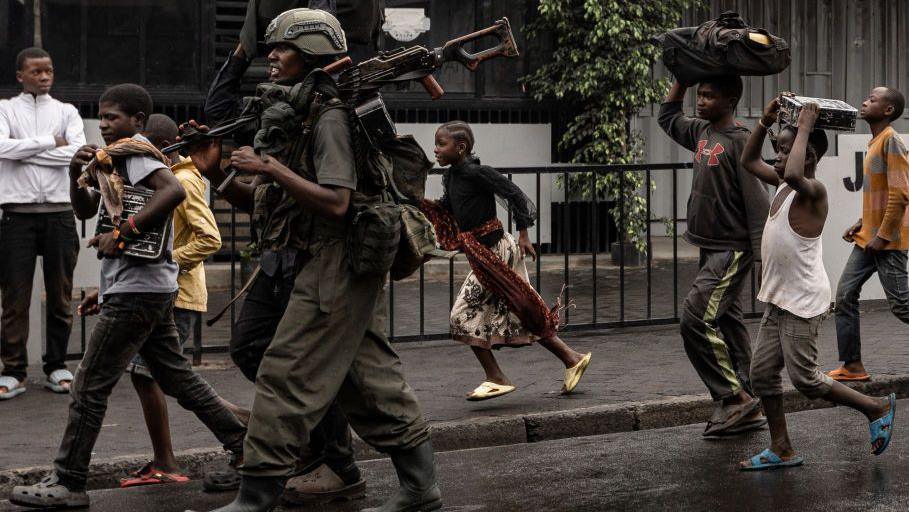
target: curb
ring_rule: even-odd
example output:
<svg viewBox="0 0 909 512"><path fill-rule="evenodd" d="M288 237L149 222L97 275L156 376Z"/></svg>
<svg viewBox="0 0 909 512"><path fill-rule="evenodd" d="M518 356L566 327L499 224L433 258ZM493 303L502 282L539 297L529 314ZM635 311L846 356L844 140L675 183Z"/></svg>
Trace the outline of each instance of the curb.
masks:
<svg viewBox="0 0 909 512"><path fill-rule="evenodd" d="M491 417L432 424L432 439L435 450L439 452L546 441L567 438L654 429L702 423L713 412L714 402L706 395L685 395L670 398L638 402L626 402L586 408L500 417ZM100 489L117 487L121 478L145 464L150 457L146 454L122 456L93 462L90 467L89 489ZM216 448L200 448L178 452L177 460L191 479L201 478L207 465L222 464L226 460L223 450ZM882 376L871 382L850 384L853 388L873 396L881 396L894 391L899 399L909 398L909 375ZM38 482L50 469L50 465L0 471L0 496L7 496L13 486ZM791 388L783 393L786 413L834 407L832 403L822 400L811 400ZM359 461L385 457L354 435L354 449Z"/></svg>

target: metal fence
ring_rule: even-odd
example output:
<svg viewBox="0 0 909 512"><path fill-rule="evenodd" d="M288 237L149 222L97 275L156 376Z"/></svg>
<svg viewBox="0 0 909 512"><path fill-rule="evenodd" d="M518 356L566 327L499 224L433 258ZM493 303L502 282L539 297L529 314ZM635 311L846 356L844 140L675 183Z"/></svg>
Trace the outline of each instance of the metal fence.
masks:
<svg viewBox="0 0 909 512"><path fill-rule="evenodd" d="M587 218L569 214L568 201L562 203L561 214L551 216L552 241L542 247L535 261L531 281L539 292L547 286L564 287L563 304L572 303L576 284L589 285L584 307L566 308L561 315L561 331L569 331L677 323L679 319L680 294L679 220L679 177L679 170L692 168L692 163L666 163L661 164L604 165L558 164L522 167L500 167L499 171L512 179L516 176L529 175L535 177L534 202L540 206L543 177L557 176L564 185L574 174L576 179L590 179L590 190L595 190L595 180L598 175L613 173L618 175L621 190L627 172L642 174L645 205L646 230L643 234L646 248L641 264L634 267L635 286L642 288L633 304L626 302L629 280L625 249L617 250L617 256L603 253L601 236L614 237L605 241L607 249L618 237L616 230L603 229L604 216L602 210L610 206L594 194L589 200L575 202L587 205L583 211ZM449 339L447 327L434 330L427 328L427 296L426 269L424 265L417 275L417 308L403 311L396 304L396 291L401 285L391 281L388 288L390 306L388 333L393 342L402 342ZM668 272L671 286L664 286L658 291L663 304L662 312L655 312L653 225L667 222L672 251ZM671 190L657 191L671 195L671 210L668 220L656 218L653 213L651 187L657 173L670 174ZM617 292L608 297L599 292L602 281L600 260L611 257L618 262L610 271L617 282ZM448 262L447 285L449 310L453 305L460 282L455 279L455 264L454 260ZM561 271L548 276L543 267L543 253L559 255L562 259ZM750 289L742 293L749 303L745 315L751 317L758 314L755 296L756 278L752 272ZM624 198L619 198L617 219L607 214L606 219L618 226L625 225L626 207ZM396 326L411 314L417 317L416 332L402 333ZM543 209L538 207L535 225L536 241L540 241L542 225L540 213ZM589 266L571 264L571 259L584 254L589 258ZM571 240L571 235L588 238L580 243ZM589 253L572 250L577 246L589 248ZM506 229L513 230L512 220L509 216ZM697 267L696 259L688 264L689 270ZM629 305L638 314L628 317ZM661 274L661 282L665 285L666 276ZM437 168L432 174L442 174ZM666 288L672 288L668 298Z"/></svg>
<svg viewBox="0 0 909 512"><path fill-rule="evenodd" d="M687 287L697 267L697 258L680 259L679 224L680 220L679 191L680 171L692 168L691 163L623 165L585 165L557 164L523 167L503 167L498 170L513 180L517 176L532 176L535 184L532 194L525 190L538 207L535 225L531 229L536 234L538 257L528 270L532 284L542 293L545 289L558 293L564 285L563 303L574 302L576 307L561 312L561 331L569 331L677 323L679 319L680 286ZM410 279L388 283L389 316L388 333L393 342L405 342L448 339L448 315L467 269L464 260L432 263L432 272L426 264ZM557 176L560 189L573 177L575 181L589 179L592 190L597 176L615 173L622 184L628 173L639 173L643 179L642 195L645 201L645 250L639 265L627 264L625 250L617 250L617 259L608 252L611 243L619 239L617 226L624 226L627 207L623 198L592 198L582 201L552 201L548 220L541 218L544 185ZM238 231L248 226L247 215L231 210L227 228L230 263L230 297L241 287L238 253L242 246L235 240ZM211 332L197 329L191 349L198 364L202 352L224 352L227 348L227 339L208 339L209 345L201 343ZM659 237L665 245L671 243L671 254L655 264L653 226L663 223L667 234ZM755 316L758 312L755 294L756 280L753 272L750 289L743 291L746 316ZM671 210L665 219L653 214L653 196L662 194L671 197ZM657 175L668 175L669 189L650 191ZM549 242L540 244L543 232L542 221L548 221L551 234ZM223 322L233 322L239 312L234 305ZM84 352L87 325L82 318L82 347ZM614 217L607 211L617 206L618 215ZM513 223L509 215L507 229L512 231ZM433 302L432 312L427 309L427 299ZM435 168L430 174L439 175L444 171ZM585 207L572 209L572 204Z"/></svg>

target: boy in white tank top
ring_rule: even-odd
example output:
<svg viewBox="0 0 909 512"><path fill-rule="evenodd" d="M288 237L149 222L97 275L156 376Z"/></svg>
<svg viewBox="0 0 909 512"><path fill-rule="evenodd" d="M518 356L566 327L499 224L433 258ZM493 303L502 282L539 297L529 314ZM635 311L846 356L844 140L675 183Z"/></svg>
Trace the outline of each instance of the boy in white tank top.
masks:
<svg viewBox="0 0 909 512"><path fill-rule="evenodd" d="M870 421L872 454L879 455L886 449L892 435L895 406L895 394L885 398L872 398L839 383L820 371L817 362L817 342L820 325L828 313L831 297L830 285L823 265L821 235L828 211L827 193L823 184L815 178L816 164L827 150L827 140L823 130L813 130L819 111L817 104L809 103L802 109L796 126L783 126L776 140L777 158L773 167L761 159L761 148L769 127L778 119L779 103L776 98L767 105L742 154L742 166L761 180L778 187L763 233L762 246L763 273L759 300L767 303L752 358L751 377L753 389L762 402L771 433L771 447L738 465L741 470L773 469L802 465L803 459L796 454L789 438L783 407L781 371L785 365L794 387L810 398L820 398L861 411Z"/></svg>

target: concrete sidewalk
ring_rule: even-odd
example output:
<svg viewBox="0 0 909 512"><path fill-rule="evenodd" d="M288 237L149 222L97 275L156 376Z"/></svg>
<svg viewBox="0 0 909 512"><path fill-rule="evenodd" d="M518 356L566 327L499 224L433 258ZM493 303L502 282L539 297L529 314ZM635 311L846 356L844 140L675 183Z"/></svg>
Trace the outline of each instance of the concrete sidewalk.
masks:
<svg viewBox="0 0 909 512"><path fill-rule="evenodd" d="M688 361L675 325L571 334L565 339L579 351L593 351L593 363L573 396L559 395L563 370L559 362L540 346L497 352L502 365L519 389L511 395L486 402L466 402L463 396L483 380L483 373L467 347L450 341L397 345L408 379L419 396L427 418L433 422L437 450L450 450L645 429L704 422L712 406ZM0 491L17 482L34 480L53 460L64 427L68 397L46 392L39 384L40 369L34 368L30 375L30 389L23 396L0 404L0 432L4 437L0 454ZM95 449L92 488L109 486L128 469L138 468L148 457L151 449L138 402L128 380L123 378L114 391L100 437ZM894 318L880 303L864 304L863 324L865 363L876 378L867 391L882 394L884 389L893 389L909 397L909 328ZM181 461L190 473L197 476L208 461L221 459L215 439L198 420L171 400L170 419L175 449L183 454ZM243 406L250 406L254 390L225 357L208 356L199 371L225 397ZM826 369L837 365L835 334L832 318L827 320L822 331L821 360ZM826 406L792 396L786 403L792 410ZM378 455L362 448L359 456L366 458ZM751 321L748 327L756 333L757 321Z"/></svg>

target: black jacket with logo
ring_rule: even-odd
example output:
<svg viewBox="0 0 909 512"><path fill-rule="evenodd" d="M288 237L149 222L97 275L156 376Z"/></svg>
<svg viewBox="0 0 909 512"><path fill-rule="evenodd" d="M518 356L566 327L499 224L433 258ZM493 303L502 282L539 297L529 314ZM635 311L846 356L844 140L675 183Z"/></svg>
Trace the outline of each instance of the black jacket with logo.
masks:
<svg viewBox="0 0 909 512"><path fill-rule="evenodd" d="M694 153L694 175L691 194L688 203L687 231L684 236L689 242L698 247L711 250L721 250L752 251L755 259L760 259L760 243L769 208L769 194L762 182L746 171L740 163L740 158L750 133L748 129L737 125L721 130L715 130L708 121L683 115L681 102L666 102L661 105L658 121L661 127L673 140Z"/></svg>

